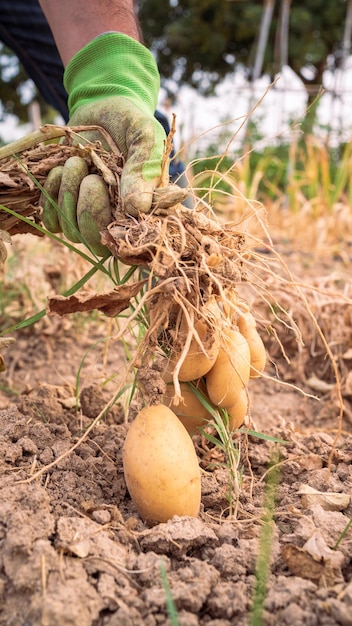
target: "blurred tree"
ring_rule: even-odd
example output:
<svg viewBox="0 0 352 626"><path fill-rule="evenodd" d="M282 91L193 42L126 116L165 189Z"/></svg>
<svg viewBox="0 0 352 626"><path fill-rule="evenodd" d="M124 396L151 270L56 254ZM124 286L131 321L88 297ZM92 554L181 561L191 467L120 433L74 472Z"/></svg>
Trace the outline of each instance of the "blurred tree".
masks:
<svg viewBox="0 0 352 626"><path fill-rule="evenodd" d="M250 81L263 74L268 74L272 80L286 63L300 77L307 89L309 105L313 102L322 80L323 72L327 68L333 71L342 66L351 50L352 0L139 0L138 5L146 45L155 51L163 83L167 79L173 79L176 85L189 84L205 95L210 94L222 79L240 66ZM0 43L0 78L1 84L0 119L7 113L14 113L22 123L28 119L27 106L32 99L39 100L43 121L53 121L53 111L44 101L18 61L10 50ZM314 116L315 108L310 107L310 117Z"/></svg>
<svg viewBox="0 0 352 626"><path fill-rule="evenodd" d="M146 44L155 51L160 71L163 79L173 78L178 85L188 83L204 94L210 94L218 82L237 67L242 67L249 80L264 73L273 78L281 68L283 63L287 63L303 82L311 99L317 92L317 85L321 85L323 72L327 68L334 70L341 65L344 55L344 28L349 0L163 0L139 0L140 16Z"/></svg>

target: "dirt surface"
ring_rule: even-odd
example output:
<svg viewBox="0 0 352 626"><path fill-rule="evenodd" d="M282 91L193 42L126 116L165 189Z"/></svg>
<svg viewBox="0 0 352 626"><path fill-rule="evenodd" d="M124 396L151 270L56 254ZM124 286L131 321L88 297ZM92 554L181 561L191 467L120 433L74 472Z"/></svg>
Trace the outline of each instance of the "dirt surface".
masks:
<svg viewBox="0 0 352 626"><path fill-rule="evenodd" d="M229 473L220 450L200 435L194 439L202 472L202 504L199 518L175 518L164 524L148 526L141 520L127 492L122 471L121 447L139 400L130 403L128 390L84 438L86 429L103 410L127 366L125 346L103 341L111 333L110 321L103 317L46 318L35 325L13 334L17 341L4 351L7 369L1 376L0 415L0 466L1 478L0 509L0 626L154 626L162 624L222 626L254 624L352 626L352 530L343 534L352 515L352 456L350 367L352 343L352 325L344 324L349 306L335 296L319 310L321 320L339 320L329 341L347 357L342 360L344 416L343 429L332 457L331 452L338 423L339 403L326 356L309 327L298 308L296 318L303 322L304 348L288 336L285 341L290 364L273 347L272 338L267 338L267 348L274 361L268 365L266 378L250 381L251 427L260 433L281 439L281 444L243 433L238 439L243 474L235 515L229 516ZM54 258L32 269L44 293L57 286L66 268ZM318 267L305 257L303 267L294 267L299 273L325 277L341 272L341 259ZM18 319L18 298L22 297L22 313L27 305L25 289L6 309L2 306L3 326ZM9 263L7 290L26 279ZM342 262L343 279L334 280L334 289L346 293L346 270ZM257 606L264 597L262 619L253 617L253 603ZM266 589L257 569L270 565ZM167 585L176 608L176 618L168 608ZM269 468L274 459L279 463L274 471ZM18 256L25 254L19 245Z"/></svg>

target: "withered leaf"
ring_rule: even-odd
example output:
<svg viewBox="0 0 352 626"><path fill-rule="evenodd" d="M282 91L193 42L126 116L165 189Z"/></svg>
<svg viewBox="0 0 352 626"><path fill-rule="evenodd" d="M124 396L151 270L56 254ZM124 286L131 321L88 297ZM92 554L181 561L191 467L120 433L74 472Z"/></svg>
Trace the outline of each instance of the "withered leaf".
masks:
<svg viewBox="0 0 352 626"><path fill-rule="evenodd" d="M329 548L320 534L319 531L315 531L302 548L292 544L284 545L281 550L282 556L291 573L302 578L308 579L314 582L320 586L332 586L342 579L341 567L344 558L342 553Z"/></svg>
<svg viewBox="0 0 352 626"><path fill-rule="evenodd" d="M306 384L312 389L318 392L326 393L330 391L334 388L334 384L332 383L328 383L325 381L320 379L314 374L306 380Z"/></svg>
<svg viewBox="0 0 352 626"><path fill-rule="evenodd" d="M0 241L0 269L2 269L4 265L7 258L7 249L5 245L1 239ZM4 232L2 231L0 231L0 232Z"/></svg>
<svg viewBox="0 0 352 626"><path fill-rule="evenodd" d="M131 299L137 295L146 280L141 280L129 285L122 285L118 286L113 290L104 294L100 294L89 292L81 292L67 297L58 295L48 298L47 310L48 314L56 314L61 316L77 312L88 312L96 309L102 312L109 317L113 317L117 315L128 307Z"/></svg>
<svg viewBox="0 0 352 626"><path fill-rule="evenodd" d="M17 185L17 181L14 180L11 176L4 172L0 172L0 185L11 187L16 187Z"/></svg>
<svg viewBox="0 0 352 626"><path fill-rule="evenodd" d="M10 345L15 342L15 338L13 337L0 337L0 349L6 348Z"/></svg>
<svg viewBox="0 0 352 626"><path fill-rule="evenodd" d="M13 337L0 337L0 348L1 350L8 347L11 344L15 342L15 338ZM0 355L0 373L6 371L6 362L1 352Z"/></svg>
<svg viewBox="0 0 352 626"><path fill-rule="evenodd" d="M333 492L321 492L305 484L300 487L298 492L302 497L302 504L306 507L316 504L319 504L323 509L333 511L341 511L346 509L349 505L351 501L351 496L348 494Z"/></svg>
<svg viewBox="0 0 352 626"><path fill-rule="evenodd" d="M324 563L315 561L312 556L303 549L298 547L293 544L286 544L281 549L281 553L284 560L293 575L303 578L311 580L315 582L319 581L324 569Z"/></svg>

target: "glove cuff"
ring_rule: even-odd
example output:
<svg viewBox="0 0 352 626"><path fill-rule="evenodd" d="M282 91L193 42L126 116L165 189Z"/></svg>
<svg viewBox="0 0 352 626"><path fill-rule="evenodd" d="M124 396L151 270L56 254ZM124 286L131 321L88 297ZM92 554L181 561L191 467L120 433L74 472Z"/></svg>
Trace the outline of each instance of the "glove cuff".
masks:
<svg viewBox="0 0 352 626"><path fill-rule="evenodd" d="M157 102L160 85L160 77L156 63L152 54L146 47L125 34L114 32L103 34L92 40L72 58L65 69L64 78L64 85L69 96L68 101L70 116L82 105L90 104L110 96L124 96L136 103L146 114L154 114Z"/></svg>

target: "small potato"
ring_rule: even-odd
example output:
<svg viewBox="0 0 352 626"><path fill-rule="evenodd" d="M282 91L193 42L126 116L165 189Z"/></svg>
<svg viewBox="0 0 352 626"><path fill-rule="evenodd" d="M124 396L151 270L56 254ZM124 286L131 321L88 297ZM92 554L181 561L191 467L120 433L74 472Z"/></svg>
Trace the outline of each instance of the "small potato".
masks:
<svg viewBox="0 0 352 626"><path fill-rule="evenodd" d="M198 379L204 376L212 367L218 355L219 349L219 329L220 311L217 305L215 298L211 298L203 308L203 313L209 316L211 323L210 325L202 316L195 322L194 327L198 334L200 339L204 346L205 351L203 351L195 337L192 338L188 352L181 366L178 377L180 382L190 382ZM172 375L176 364L180 357L181 351L171 353L168 363L167 369L165 372L165 379L168 383L172 379ZM188 330L186 321L183 317L180 328L180 331L186 338Z"/></svg>
<svg viewBox="0 0 352 626"><path fill-rule="evenodd" d="M206 382L207 392L210 399L215 405L227 409L235 405L240 394L243 389L249 382L250 368L250 352L248 342L238 330L232 329L226 329L223 331L222 342L218 356L213 367L206 376Z"/></svg>
<svg viewBox="0 0 352 626"><path fill-rule="evenodd" d="M194 446L190 437L183 425L172 411L162 404L143 408L129 427L122 452L124 474L127 487L131 497L141 517L147 521L165 522L175 515L196 517L199 512L201 497L201 489L200 470Z"/></svg>
<svg viewBox="0 0 352 626"><path fill-rule="evenodd" d="M256 328L256 322L254 316L248 311L240 313L237 318L237 324L241 333L247 340L250 351L250 360L251 364L250 373L250 378L256 378L260 377L261 373L264 369L266 364L266 352L264 344Z"/></svg>
<svg viewBox="0 0 352 626"><path fill-rule="evenodd" d="M248 408L248 393L246 388L244 387L240 392L237 399L235 403L232 407L226 408L229 415L229 430L235 430L241 427L244 421Z"/></svg>
<svg viewBox="0 0 352 626"><path fill-rule="evenodd" d="M163 396L163 404L164 404L173 411L191 436L196 434L200 429L205 428L212 417L206 408L200 401L187 383L181 383L180 386L182 397L178 405L174 404L173 399L175 392L174 385L171 383L167 385L166 393ZM206 389L205 384L200 381L198 387L203 393L206 393Z"/></svg>

